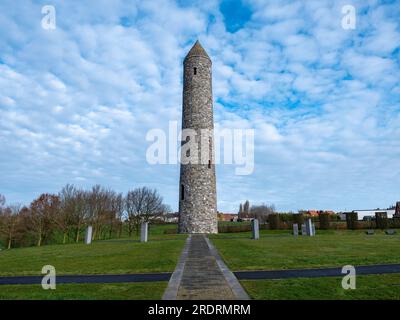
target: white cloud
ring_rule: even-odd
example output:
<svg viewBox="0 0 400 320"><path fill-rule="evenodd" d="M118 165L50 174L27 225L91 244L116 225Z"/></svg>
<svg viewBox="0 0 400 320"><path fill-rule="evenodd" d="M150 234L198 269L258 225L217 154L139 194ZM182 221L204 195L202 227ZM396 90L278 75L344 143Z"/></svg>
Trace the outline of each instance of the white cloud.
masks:
<svg viewBox="0 0 400 320"><path fill-rule="evenodd" d="M72 182L84 186L101 183L121 191L143 184L159 188L169 203L176 209L178 166L150 166L145 161L145 133L152 128L167 128L169 119L180 122L182 83L182 59L196 38L200 39L213 60L214 74L215 122L223 128L254 128L256 132L256 161L254 175L241 177L234 175L234 167L218 166L218 197L220 210L235 211L238 199L256 202L275 202L279 209L319 208L324 209L385 206L396 200L395 181L399 176L400 122L398 73L399 21L394 18L399 3L380 5L376 2L354 2L359 12L357 29L353 32L344 31L340 26L342 2L330 1L245 1L253 11L250 21L234 34L227 32L217 1L199 1L194 4L169 1L91 1L80 4L69 2L57 3L58 25L55 32L50 33L40 28L40 5L16 1L11 4L1 3L0 8L0 110L0 178L0 191L16 201L28 202L41 192L57 192L65 183Z"/></svg>

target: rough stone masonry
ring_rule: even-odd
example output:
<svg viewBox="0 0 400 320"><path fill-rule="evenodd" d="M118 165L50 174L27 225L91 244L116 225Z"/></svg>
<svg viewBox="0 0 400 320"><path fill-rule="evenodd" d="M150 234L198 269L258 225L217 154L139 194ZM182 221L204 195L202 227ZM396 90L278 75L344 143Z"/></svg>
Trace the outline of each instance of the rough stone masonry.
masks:
<svg viewBox="0 0 400 320"><path fill-rule="evenodd" d="M214 141L213 132L214 128L213 117L212 78L212 63L210 58L199 42L197 41L184 59L183 98L182 129L194 129L195 137L182 135L183 144L194 138L197 148L186 150L181 155L181 159L185 158L190 160L186 163L181 161L180 174L179 197L179 233L217 233L216 182L214 159ZM202 161L204 157L206 153L206 161Z"/></svg>

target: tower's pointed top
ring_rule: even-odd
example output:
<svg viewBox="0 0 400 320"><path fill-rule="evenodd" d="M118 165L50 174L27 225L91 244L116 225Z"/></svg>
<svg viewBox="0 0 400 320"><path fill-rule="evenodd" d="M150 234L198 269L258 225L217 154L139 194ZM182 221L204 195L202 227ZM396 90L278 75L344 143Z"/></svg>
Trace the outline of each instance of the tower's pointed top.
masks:
<svg viewBox="0 0 400 320"><path fill-rule="evenodd" d="M204 48L203 48L198 40L197 39L195 43L188 53L185 58L186 59L193 56L202 56L207 58L210 59L210 58L206 52Z"/></svg>

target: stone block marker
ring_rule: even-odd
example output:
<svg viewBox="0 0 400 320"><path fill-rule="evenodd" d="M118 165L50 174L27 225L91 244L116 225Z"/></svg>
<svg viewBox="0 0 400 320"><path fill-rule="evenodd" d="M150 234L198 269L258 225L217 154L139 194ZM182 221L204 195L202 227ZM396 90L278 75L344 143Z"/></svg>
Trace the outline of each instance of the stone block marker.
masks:
<svg viewBox="0 0 400 320"><path fill-rule="evenodd" d="M140 243L141 242L147 242L148 240L148 222L145 222L141 224Z"/></svg>
<svg viewBox="0 0 400 320"><path fill-rule="evenodd" d="M252 233L252 239L256 239L255 240L259 239L259 223L258 219L254 219L251 221Z"/></svg>
<svg viewBox="0 0 400 320"><path fill-rule="evenodd" d="M294 236L298 236L299 232L298 228L298 224L293 224L293 234Z"/></svg>
<svg viewBox="0 0 400 320"><path fill-rule="evenodd" d="M92 240L92 226L88 226L85 233L85 244L91 244Z"/></svg>
<svg viewBox="0 0 400 320"><path fill-rule="evenodd" d="M303 236L307 235L306 230L306 225L304 224L301 225L301 230L302 236Z"/></svg>

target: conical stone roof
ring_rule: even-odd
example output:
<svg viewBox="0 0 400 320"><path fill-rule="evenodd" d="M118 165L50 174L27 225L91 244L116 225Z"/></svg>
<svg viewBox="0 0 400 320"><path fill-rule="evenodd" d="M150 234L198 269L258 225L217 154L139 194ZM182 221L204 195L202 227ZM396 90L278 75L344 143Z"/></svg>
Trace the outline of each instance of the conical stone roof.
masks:
<svg viewBox="0 0 400 320"><path fill-rule="evenodd" d="M194 56L202 56L210 60L211 60L210 58L204 49L201 45L199 41L197 40L186 56L185 59L187 59Z"/></svg>

